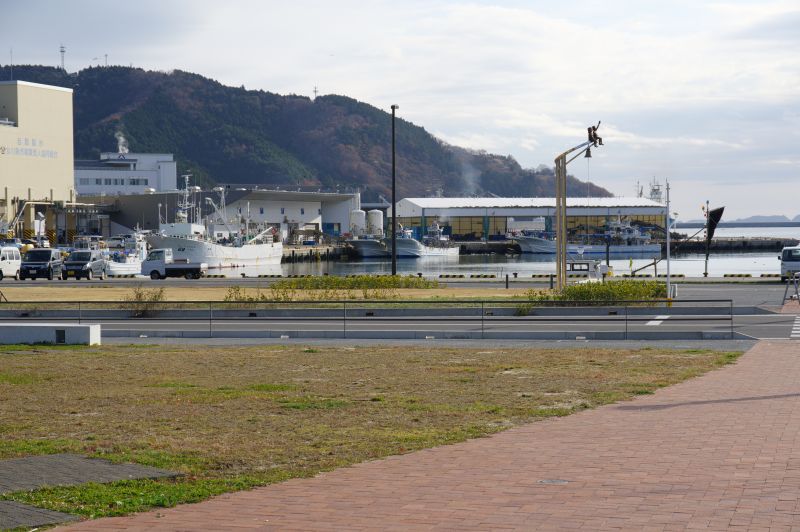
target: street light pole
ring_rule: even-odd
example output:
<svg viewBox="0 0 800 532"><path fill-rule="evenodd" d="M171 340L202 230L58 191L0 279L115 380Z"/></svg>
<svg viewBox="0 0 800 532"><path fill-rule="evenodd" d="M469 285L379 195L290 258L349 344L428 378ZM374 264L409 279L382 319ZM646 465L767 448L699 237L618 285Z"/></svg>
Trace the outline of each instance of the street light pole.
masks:
<svg viewBox="0 0 800 532"><path fill-rule="evenodd" d="M562 153L556 157L555 162L556 203L555 210L556 234L556 272L557 290L563 290L566 285L567 273L567 204L566 200L567 188L566 184L567 178L567 165L582 154L586 157L591 157L591 147L603 146L602 140L596 136L596 131L599 126L589 127L589 140L578 145ZM567 156L577 151L579 152L568 159Z"/></svg>
<svg viewBox="0 0 800 532"><path fill-rule="evenodd" d="M392 197L391 243L392 251L392 276L397 275L397 261L396 242L397 224L396 209L397 205L396 194L396 160L395 123L396 111L400 106L393 104L391 105L392 117L392 185L391 189Z"/></svg>
<svg viewBox="0 0 800 532"><path fill-rule="evenodd" d="M670 188L669 181L666 181L666 230L666 277L667 299L671 300L672 297L671 284L670 259L671 255L671 242L670 199Z"/></svg>

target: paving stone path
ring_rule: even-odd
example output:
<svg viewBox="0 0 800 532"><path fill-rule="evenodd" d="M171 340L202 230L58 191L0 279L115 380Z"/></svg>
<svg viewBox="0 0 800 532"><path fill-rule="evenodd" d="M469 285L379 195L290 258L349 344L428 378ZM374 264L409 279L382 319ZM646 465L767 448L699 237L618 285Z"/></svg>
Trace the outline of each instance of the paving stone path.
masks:
<svg viewBox="0 0 800 532"><path fill-rule="evenodd" d="M120 480L167 477L174 477L176 473L161 469L133 464L115 464L106 460L94 459L72 454L53 454L5 460L0 461L0 493L31 490L45 486L77 485L89 482L105 483ZM41 509L11 501L0 501L0 530L11 528L40 526L74 520L75 516Z"/></svg>
<svg viewBox="0 0 800 532"><path fill-rule="evenodd" d="M54 454L27 457L0 461L0 493L29 490L45 486L74 485L90 482L104 483L121 480L177 476L175 472L134 464L116 464L106 460L89 458L73 454Z"/></svg>
<svg viewBox="0 0 800 532"><path fill-rule="evenodd" d="M785 530L800 529L800 340L760 342L736 364L636 400L520 427L489 437L344 468L309 479L299 479L254 490L221 496L205 502L131 516L73 524L72 530L216 530L261 528L267 530L413 530L446 529L469 530L510 529L537 530L566 529L604 530L609 529L637 530L730 529Z"/></svg>

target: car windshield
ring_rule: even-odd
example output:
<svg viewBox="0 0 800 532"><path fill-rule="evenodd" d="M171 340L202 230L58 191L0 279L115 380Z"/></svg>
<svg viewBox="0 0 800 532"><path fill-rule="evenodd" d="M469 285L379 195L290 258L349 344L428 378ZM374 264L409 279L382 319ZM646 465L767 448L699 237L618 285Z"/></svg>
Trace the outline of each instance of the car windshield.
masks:
<svg viewBox="0 0 800 532"><path fill-rule="evenodd" d="M85 262L91 260L91 252L80 251L82 252L74 252L70 254L68 260L71 261L80 261Z"/></svg>
<svg viewBox="0 0 800 532"><path fill-rule="evenodd" d="M783 261L800 261L800 249L788 249L783 251Z"/></svg>
<svg viewBox="0 0 800 532"><path fill-rule="evenodd" d="M29 262L49 262L52 254L50 250L33 249L27 252L25 256L25 260Z"/></svg>

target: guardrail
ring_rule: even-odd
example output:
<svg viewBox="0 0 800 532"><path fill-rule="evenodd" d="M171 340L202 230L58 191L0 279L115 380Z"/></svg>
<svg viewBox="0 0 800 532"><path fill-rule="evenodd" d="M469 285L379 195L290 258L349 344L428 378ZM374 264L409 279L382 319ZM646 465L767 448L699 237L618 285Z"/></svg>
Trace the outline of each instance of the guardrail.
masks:
<svg viewBox="0 0 800 532"><path fill-rule="evenodd" d="M195 332L202 330L210 337L236 321L239 328L252 325L254 331L270 331L277 334L282 329L288 330L288 321L331 325L326 330L340 333L346 339L350 331L365 324L401 326L441 324L446 332L458 324L482 338L490 332L495 336L505 331L516 334L533 333L586 336L587 331L580 331L580 325L592 326L621 339L644 336L656 326L668 323L671 330L677 335L674 325L686 325L688 330L700 323L713 325L717 333L724 329L730 338L734 338L734 308L732 299L654 300L629 300L606 302L565 301L538 301L495 299L438 301L422 300L330 300L229 302L211 301L133 302L121 301L67 302L0 302L0 321L53 321L96 322L121 325L173 322L177 324L192 324Z"/></svg>

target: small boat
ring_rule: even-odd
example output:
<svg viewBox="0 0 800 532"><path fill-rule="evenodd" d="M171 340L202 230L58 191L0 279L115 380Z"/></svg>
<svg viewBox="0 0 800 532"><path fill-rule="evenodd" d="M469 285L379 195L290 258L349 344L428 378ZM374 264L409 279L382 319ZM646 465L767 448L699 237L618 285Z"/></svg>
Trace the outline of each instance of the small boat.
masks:
<svg viewBox="0 0 800 532"><path fill-rule="evenodd" d="M413 231L410 229L404 229L401 224L400 229L396 234L396 248L398 257L409 257L413 258L426 257L447 257L458 256L459 252L459 247L448 238L438 224L434 222L428 229L421 242L413 237ZM388 250L391 250L391 239L383 239Z"/></svg>
<svg viewBox="0 0 800 532"><path fill-rule="evenodd" d="M145 260L147 253L147 245L145 237L146 233L138 230L135 233L121 236L116 240L112 236L111 240L121 241L123 245L122 249L117 249L110 251L106 263L106 270L108 274L112 276L127 275L138 275L141 271L141 263Z"/></svg>

